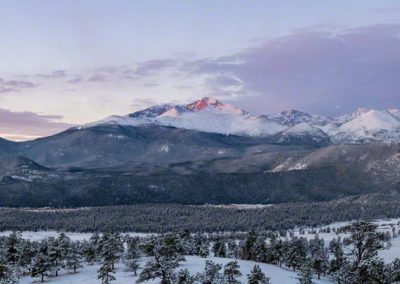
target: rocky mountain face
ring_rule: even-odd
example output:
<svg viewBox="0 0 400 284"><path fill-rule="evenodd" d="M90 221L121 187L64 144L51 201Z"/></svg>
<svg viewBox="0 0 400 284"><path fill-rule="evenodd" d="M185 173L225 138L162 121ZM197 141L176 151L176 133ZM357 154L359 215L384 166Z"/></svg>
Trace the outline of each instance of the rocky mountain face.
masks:
<svg viewBox="0 0 400 284"><path fill-rule="evenodd" d="M153 202L202 203L270 203L294 201L327 200L343 196L389 190L400 190L400 176L399 111L359 110L352 114L335 118L312 115L293 110L271 115L254 116L243 110L210 98L203 99L184 106L164 105L154 107L125 116L113 116L100 121L69 129L56 135L19 143L0 139L0 206L83 206Z"/></svg>

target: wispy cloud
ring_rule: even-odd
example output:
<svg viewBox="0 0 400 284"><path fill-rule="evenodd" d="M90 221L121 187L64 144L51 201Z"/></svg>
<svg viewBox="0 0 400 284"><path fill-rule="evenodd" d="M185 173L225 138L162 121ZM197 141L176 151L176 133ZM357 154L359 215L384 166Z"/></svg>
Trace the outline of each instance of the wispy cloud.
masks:
<svg viewBox="0 0 400 284"><path fill-rule="evenodd" d="M5 80L1 78L0 79L0 94L4 94L9 93L18 92L22 89L31 88L37 87L37 84L35 84L29 81L25 80Z"/></svg>
<svg viewBox="0 0 400 284"><path fill-rule="evenodd" d="M67 83L72 84L77 84L82 82L83 81L81 77L80 76L76 76L67 80Z"/></svg>
<svg viewBox="0 0 400 284"><path fill-rule="evenodd" d="M36 74L35 77L41 78L54 79L65 78L67 76L67 72L64 70L56 70L48 74Z"/></svg>
<svg viewBox="0 0 400 284"><path fill-rule="evenodd" d="M177 61L172 59L157 59L155 60L151 60L141 63L139 63L133 73L137 76L147 76L152 75L157 72L165 70L167 68L173 67L177 65Z"/></svg>
<svg viewBox="0 0 400 284"><path fill-rule="evenodd" d="M88 80L90 82L101 82L106 81L106 77L103 75L99 74L95 74L91 76L90 77Z"/></svg>
<svg viewBox="0 0 400 284"><path fill-rule="evenodd" d="M5 81L1 84L3 84L3 86L8 87L19 89L20 88L32 88L36 86L35 84L29 81L23 80L11 80L9 81Z"/></svg>

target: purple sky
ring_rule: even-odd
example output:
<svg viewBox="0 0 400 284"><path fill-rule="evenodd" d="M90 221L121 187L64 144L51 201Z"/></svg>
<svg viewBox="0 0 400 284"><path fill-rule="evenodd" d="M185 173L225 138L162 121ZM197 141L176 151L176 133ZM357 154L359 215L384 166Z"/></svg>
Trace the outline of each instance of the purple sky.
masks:
<svg viewBox="0 0 400 284"><path fill-rule="evenodd" d="M400 4L394 0L316 1L254 1L250 6L248 1L171 1L85 0L78 3L71 1L19 1L5 0L1 11L0 35L4 42L0 46L2 57L0 64L0 137L16 140L30 139L55 133L73 125L92 121L114 114L126 114L157 103L185 103L204 96L212 96L234 104L255 114L276 112L288 109L295 109L318 114L333 116L351 112L360 107L377 109L400 108Z"/></svg>

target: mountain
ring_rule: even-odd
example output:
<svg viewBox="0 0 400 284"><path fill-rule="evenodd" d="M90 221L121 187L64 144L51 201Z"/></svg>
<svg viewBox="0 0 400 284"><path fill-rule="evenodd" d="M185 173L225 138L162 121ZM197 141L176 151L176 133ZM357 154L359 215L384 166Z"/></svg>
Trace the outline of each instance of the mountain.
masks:
<svg viewBox="0 0 400 284"><path fill-rule="evenodd" d="M231 136L156 125L141 125L137 126L109 124L103 124L97 126L82 128L73 128L56 135L35 140L21 143L19 150L27 157L47 167L70 168L116 168L133 169L138 172L157 172L157 169L166 170L172 165L182 163L193 163L221 158L239 157L245 149L254 147L264 143L259 139L229 135Z"/></svg>
<svg viewBox="0 0 400 284"><path fill-rule="evenodd" d="M17 153L18 143L4 139L0 138L0 159L5 158L12 156L15 156Z"/></svg>
<svg viewBox="0 0 400 284"><path fill-rule="evenodd" d="M8 158L0 160L0 177L3 182L22 181L28 182L37 181L45 182L57 180L61 176L54 171L48 168L44 167L33 161L22 156L12 158Z"/></svg>
<svg viewBox="0 0 400 284"><path fill-rule="evenodd" d="M360 109L350 114L332 118L319 115L310 114L296 110L283 111L279 113L256 116L252 115L246 111L229 104L225 104L213 98L206 97L186 105L165 105L155 106L124 116L112 116L96 122L87 124L80 128L86 128L101 125L121 125L128 126L151 125L159 125L227 135L235 135L253 137L264 137L276 143L298 143L303 144L309 142L313 146L325 146L329 144L359 144L373 142L400 142L400 111L396 109L384 111Z"/></svg>
<svg viewBox="0 0 400 284"><path fill-rule="evenodd" d="M326 133L320 129L306 122L301 122L292 126L277 134L275 140L276 143L288 145L306 145L316 147L321 147L326 146L332 144L330 137Z"/></svg>
<svg viewBox="0 0 400 284"><path fill-rule="evenodd" d="M266 115L269 119L276 121L283 125L289 126L289 127L302 123L307 123L312 125L316 125L323 126L332 123L332 119L325 117L317 115L312 115L296 110L290 110L288 111L283 111L279 113L276 114Z"/></svg>
<svg viewBox="0 0 400 284"><path fill-rule="evenodd" d="M400 141L400 120L389 111L384 111L368 110L356 116L352 119L340 125L333 133L333 140L339 144L344 142L351 143L365 143L373 141L377 141L396 142Z"/></svg>
<svg viewBox="0 0 400 284"><path fill-rule="evenodd" d="M224 104L213 98L206 97L189 104L181 106L164 105L156 106L124 116L113 116L100 121L84 125L81 128L110 124L135 126L148 124L168 126L179 128L190 129L206 132L217 133L227 135L256 136L264 137L275 134L283 130L286 126L265 117L258 117L250 115L249 113L230 104Z"/></svg>
<svg viewBox="0 0 400 284"><path fill-rule="evenodd" d="M386 111L360 109L351 114L332 118L292 110L270 115L255 116L230 104L225 104L213 98L204 98L186 105L164 105L156 106L124 116L112 116L99 121L72 128L55 135L18 143L0 139L0 206L89 206L153 202L194 203L269 203L328 200L345 196L379 192L400 191L400 176L399 111L394 109Z"/></svg>
<svg viewBox="0 0 400 284"><path fill-rule="evenodd" d="M400 190L400 145L396 144L373 143L360 145L333 145L321 148L311 148L265 144L254 141L250 138L236 137L232 140L222 140L229 137L223 135L205 133L216 137L200 137L193 141L199 142L222 139L201 156L196 156L207 147L193 151L179 147L161 148L159 152L151 152L145 156L135 153L122 152L130 158L117 163L115 167L108 167L114 152L108 153L107 164L100 163L104 158L92 157L98 161L87 167L86 160L76 156L76 163L60 161L61 168L44 167L25 158L27 164L11 161L5 161L0 164L4 174L0 182L0 206L50 206L63 207L112 205L146 203L220 204L241 203L271 203L317 201L329 200L345 196L366 194L377 192L384 194ZM52 152L55 148L45 149L54 142L49 139L39 148L45 152L34 154L42 158ZM77 145L81 154L85 154L92 146L85 143ZM175 163L169 157L161 161L162 155L172 153ZM189 136L195 135L196 131L185 130ZM123 155L114 154L114 160ZM65 167L72 163L75 167ZM101 138L98 143L105 143ZM192 145L195 149L200 145ZM55 164L57 160L49 160ZM112 148L118 148L118 143ZM152 154L156 156L149 159Z"/></svg>

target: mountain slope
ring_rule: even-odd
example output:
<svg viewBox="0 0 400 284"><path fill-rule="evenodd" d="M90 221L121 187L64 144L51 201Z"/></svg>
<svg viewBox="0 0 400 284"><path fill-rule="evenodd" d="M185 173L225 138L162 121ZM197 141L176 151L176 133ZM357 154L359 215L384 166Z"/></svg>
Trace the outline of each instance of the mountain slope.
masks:
<svg viewBox="0 0 400 284"><path fill-rule="evenodd" d="M291 145L305 145L317 147L321 147L326 146L331 144L330 138L325 132L320 129L305 122L300 123L296 124L289 128L277 134L274 141L280 144Z"/></svg>
<svg viewBox="0 0 400 284"><path fill-rule="evenodd" d="M385 112L373 110L369 110L340 125L334 132L333 140L339 143L364 143L374 141L400 141L400 120L389 112Z"/></svg>
<svg viewBox="0 0 400 284"><path fill-rule="evenodd" d="M268 145L260 138L243 137L231 135L227 136L219 134L195 131L155 125L128 126L118 125L102 125L94 127L79 129L71 129L56 135L32 141L21 143L20 150L28 157L45 166L54 167L105 168L121 167L138 171L152 171L157 168L168 169L171 165L183 163L193 163L206 161L239 157L248 152L251 153L255 148L266 149L271 148L270 152L279 152L279 146ZM280 147L283 152L291 147Z"/></svg>
<svg viewBox="0 0 400 284"><path fill-rule="evenodd" d="M30 182L34 181L45 182L54 181L59 179L61 176L54 171L48 168L42 166L31 160L21 156L13 158L8 158L0 160L0 177L3 182L10 182L17 181Z"/></svg>

